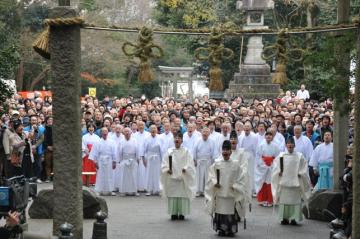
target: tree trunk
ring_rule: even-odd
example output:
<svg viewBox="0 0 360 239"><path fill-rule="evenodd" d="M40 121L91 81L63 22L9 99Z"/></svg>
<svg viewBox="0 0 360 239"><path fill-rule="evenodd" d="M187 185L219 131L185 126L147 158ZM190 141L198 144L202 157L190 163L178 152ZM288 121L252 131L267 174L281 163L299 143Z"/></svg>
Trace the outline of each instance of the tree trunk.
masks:
<svg viewBox="0 0 360 239"><path fill-rule="evenodd" d="M349 94L344 94L348 97L340 98L335 95L334 130L334 189L339 190L340 186L339 177L342 175L344 167L344 161L349 138L348 127L348 123L349 119L348 112L349 104L348 106ZM335 79L337 83L337 89L341 92L349 92L350 84L349 80L350 58L350 51L344 51L344 46L341 46L341 44L336 44L335 49L335 56L339 59L336 66L336 74ZM338 0L337 3L338 10L337 11L337 18L338 24L347 23L349 22L350 6L350 0Z"/></svg>
<svg viewBox="0 0 360 239"><path fill-rule="evenodd" d="M355 94L355 136L353 148L354 152L352 169L353 168L353 202L352 223L352 239L360 239L360 226L359 228L360 222L360 184L357 182L360 177L360 24L358 28L357 49L357 58L356 71Z"/></svg>
<svg viewBox="0 0 360 239"><path fill-rule="evenodd" d="M17 71L15 80L17 89L18 91L22 91L24 89L23 85L24 75L24 64L23 60L20 60L19 67Z"/></svg>
<svg viewBox="0 0 360 239"><path fill-rule="evenodd" d="M30 86L29 91L33 91L35 86L45 77L46 77L47 74L50 70L50 66L46 66L38 76L32 81Z"/></svg>

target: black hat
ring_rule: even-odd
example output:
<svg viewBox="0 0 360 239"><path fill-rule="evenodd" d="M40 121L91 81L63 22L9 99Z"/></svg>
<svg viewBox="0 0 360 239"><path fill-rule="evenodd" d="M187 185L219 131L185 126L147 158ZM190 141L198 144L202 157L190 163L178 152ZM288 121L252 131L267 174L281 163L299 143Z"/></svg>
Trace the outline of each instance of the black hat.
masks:
<svg viewBox="0 0 360 239"><path fill-rule="evenodd" d="M238 137L236 131L233 130L230 134L230 139L235 139L233 138L238 139Z"/></svg>
<svg viewBox="0 0 360 239"><path fill-rule="evenodd" d="M291 144L295 144L294 138L292 137L290 137L286 140L286 144L290 144L289 143Z"/></svg>
<svg viewBox="0 0 360 239"><path fill-rule="evenodd" d="M183 135L181 131L180 130L174 133L174 138L178 137L183 138Z"/></svg>
<svg viewBox="0 0 360 239"><path fill-rule="evenodd" d="M22 124L21 120L17 119L19 120L14 120L13 123L13 127L15 131L19 126L23 125Z"/></svg>
<svg viewBox="0 0 360 239"><path fill-rule="evenodd" d="M222 150L231 150L231 144L229 140L225 140L222 145Z"/></svg>

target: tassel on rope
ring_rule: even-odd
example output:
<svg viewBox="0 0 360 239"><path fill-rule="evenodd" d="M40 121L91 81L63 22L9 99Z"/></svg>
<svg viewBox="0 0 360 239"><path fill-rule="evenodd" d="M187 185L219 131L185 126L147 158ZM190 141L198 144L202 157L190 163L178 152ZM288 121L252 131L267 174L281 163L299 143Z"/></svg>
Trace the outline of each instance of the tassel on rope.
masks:
<svg viewBox="0 0 360 239"><path fill-rule="evenodd" d="M289 35L287 29L282 29L279 33L275 44L265 47L261 57L266 60L271 60L275 57L277 59L276 70L272 77L272 83L276 84L280 84L282 86L286 85L288 82L286 71L288 62L291 60L295 62L299 62L303 60L303 57L305 52L302 48L297 48L289 43Z"/></svg>
<svg viewBox="0 0 360 239"><path fill-rule="evenodd" d="M219 29L221 28L214 27L211 32L209 39L208 48L200 47L195 50L195 59L202 61L208 61L211 67L210 70L210 80L209 89L212 91L223 91L224 89L222 78L222 71L220 67L223 60L231 59L234 54L232 50L224 47L223 43L224 37L224 33ZM203 53L205 52L209 53L206 55Z"/></svg>
<svg viewBox="0 0 360 239"><path fill-rule="evenodd" d="M50 27L48 26L47 26L45 31L42 32L38 37L33 44L33 49L40 55L46 59L50 59L49 44Z"/></svg>
<svg viewBox="0 0 360 239"><path fill-rule="evenodd" d="M139 74L138 79L141 83L147 83L155 79L155 77L151 67L150 58L161 58L164 54L162 48L153 42L153 31L151 28L143 27L139 32L137 43L135 44L128 41L123 44L122 50L126 56L131 57L136 57L140 59L140 63L139 66L140 70ZM157 50L157 52L154 51Z"/></svg>
<svg viewBox="0 0 360 239"><path fill-rule="evenodd" d="M210 78L209 89L213 91L223 91L224 87L223 88L222 77L222 70L218 67L212 67L210 70Z"/></svg>
<svg viewBox="0 0 360 239"><path fill-rule="evenodd" d="M282 86L286 85L288 82L286 71L286 65L278 63L276 66L276 70L272 77L272 83L276 84L280 84Z"/></svg>
<svg viewBox="0 0 360 239"><path fill-rule="evenodd" d="M40 55L46 59L50 59L51 55L49 49L49 48L50 26L62 26L77 25L81 25L84 23L84 19L80 17L74 17L72 18L63 18L47 19L44 21L46 28L37 38L32 45L34 50Z"/></svg>

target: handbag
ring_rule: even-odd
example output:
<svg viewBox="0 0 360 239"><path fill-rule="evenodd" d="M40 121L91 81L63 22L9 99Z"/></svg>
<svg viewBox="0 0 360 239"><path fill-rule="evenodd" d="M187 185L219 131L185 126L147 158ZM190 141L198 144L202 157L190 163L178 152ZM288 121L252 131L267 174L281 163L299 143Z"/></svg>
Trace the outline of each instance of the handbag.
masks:
<svg viewBox="0 0 360 239"><path fill-rule="evenodd" d="M11 152L11 156L10 158L11 164L15 165L19 165L20 163L20 157L18 153L17 152L13 152L12 154Z"/></svg>

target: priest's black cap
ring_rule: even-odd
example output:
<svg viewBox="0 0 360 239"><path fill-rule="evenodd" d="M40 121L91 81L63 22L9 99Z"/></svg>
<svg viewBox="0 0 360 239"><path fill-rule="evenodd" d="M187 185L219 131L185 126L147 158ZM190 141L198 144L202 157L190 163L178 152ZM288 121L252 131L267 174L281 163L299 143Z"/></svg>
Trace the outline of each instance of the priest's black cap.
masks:
<svg viewBox="0 0 360 239"><path fill-rule="evenodd" d="M294 138L293 137L289 137L286 141L286 144L295 144Z"/></svg>
<svg viewBox="0 0 360 239"><path fill-rule="evenodd" d="M231 144L229 140L225 140L222 145L222 150L231 150Z"/></svg>

